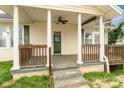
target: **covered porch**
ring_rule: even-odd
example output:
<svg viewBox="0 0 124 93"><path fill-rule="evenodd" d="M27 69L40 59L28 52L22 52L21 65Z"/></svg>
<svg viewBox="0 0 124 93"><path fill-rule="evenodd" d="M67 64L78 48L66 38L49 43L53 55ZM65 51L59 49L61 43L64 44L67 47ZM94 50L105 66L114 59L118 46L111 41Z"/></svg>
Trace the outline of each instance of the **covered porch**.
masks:
<svg viewBox="0 0 124 93"><path fill-rule="evenodd" d="M105 47L104 35L106 30L108 29L105 25L106 22L111 21L109 20L119 14L113 13L109 14L111 7L105 8L107 9L103 11L105 12L98 10L103 8L100 7L99 5L96 9L96 6L59 6L55 8L55 6L47 7L49 6L6 6L9 8L1 7L9 14L13 16L13 43L14 41L13 50L13 55L14 65L13 70L17 70L23 67L48 66L46 67L50 66L51 62L54 67L71 67L84 64L87 63L104 62L104 57L105 53L109 53L107 54L110 55L111 49L109 49L109 52L105 52L106 48ZM95 44L95 39L90 39L94 42L92 44L89 39L89 41L85 41L86 38L83 33L87 30L91 32L93 31L99 33L99 40L98 44ZM25 38L23 34L22 38L22 42L23 43L19 44L19 26L21 25L29 25L30 27L30 31L29 35ZM67 20L67 23L61 23L63 22L58 23L58 18L61 18L60 17L64 19L62 20ZM122 54L119 49L118 51L119 55ZM10 11L6 10L10 8ZM104 12L107 14L105 15L104 16ZM28 40L26 39L28 36ZM21 32L24 33L24 31ZM57 42L60 41L62 42ZM86 43L89 42L88 44ZM123 48L118 48L121 49Z"/></svg>
<svg viewBox="0 0 124 93"><path fill-rule="evenodd" d="M51 55L51 60L52 66L54 69L69 68L75 67L79 67L87 65L96 65L101 63L99 59L100 47L100 45L82 45L82 50L81 48L82 52L81 51L82 58L82 62L85 62L82 64L78 64L76 63L77 59L77 55L73 54L67 55ZM20 60L20 65L22 68L29 67L36 67L40 66L38 67L46 66L47 62L47 53L46 55L47 46L45 45L21 45L19 49L20 57L19 56ZM124 58L124 46L122 45L105 45L105 55L108 59L109 63L109 65L123 64ZM102 63L104 63L103 61Z"/></svg>

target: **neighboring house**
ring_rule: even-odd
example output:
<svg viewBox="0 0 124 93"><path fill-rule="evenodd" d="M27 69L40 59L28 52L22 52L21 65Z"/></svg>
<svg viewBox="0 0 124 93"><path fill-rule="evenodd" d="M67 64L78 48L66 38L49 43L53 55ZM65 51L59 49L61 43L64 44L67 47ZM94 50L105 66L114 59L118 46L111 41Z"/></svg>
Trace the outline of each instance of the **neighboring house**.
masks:
<svg viewBox="0 0 124 93"><path fill-rule="evenodd" d="M67 62L60 63L63 64L61 65L68 63L69 61L69 55L73 55L73 57L70 57L70 60L74 59L72 62L72 64L77 62L78 64L82 64L83 62L82 52L86 52L83 54L87 53L87 50L82 51L80 50L83 50L82 45L100 45L100 49L96 49L94 53L96 52L98 53L97 57L97 61L103 62L104 50L104 44L107 44L107 31L110 27L109 26L111 25L106 25L106 23L111 21L113 18L118 16L122 14L122 10L116 6L102 5L103 6L97 5L92 5L70 6L57 6L45 5L47 6L41 5L37 6L33 5L29 5L23 6L24 5L14 6L10 5L6 6L0 6L0 9L4 11L5 12L4 16L10 16L5 18L1 21L0 19L0 60L12 60L14 61L14 65L13 69L16 70L21 68L19 67L36 65L45 66L49 66L49 62L50 54L49 48L51 51L53 61L57 60L56 64L54 61L54 65L59 63L58 61L63 60L63 59L59 58L60 57L64 55L66 55L64 57L64 62L67 58ZM32 45L26 45L28 44L34 44ZM10 20L5 20L8 18ZM70 62L69 65L71 65Z"/></svg>

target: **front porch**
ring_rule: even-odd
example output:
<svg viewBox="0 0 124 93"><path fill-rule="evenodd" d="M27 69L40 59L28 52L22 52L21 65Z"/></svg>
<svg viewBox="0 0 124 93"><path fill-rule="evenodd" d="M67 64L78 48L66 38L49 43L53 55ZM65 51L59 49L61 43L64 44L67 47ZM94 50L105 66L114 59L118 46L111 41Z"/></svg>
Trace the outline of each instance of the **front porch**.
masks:
<svg viewBox="0 0 124 93"><path fill-rule="evenodd" d="M12 38L13 54L14 65L12 69L14 70L18 70L23 67L33 67L38 66L51 67L51 64L52 66L61 68L62 67L71 67L79 65L82 65L87 63L104 62L104 57L105 53L108 58L111 58L110 54L114 60L113 55L121 55L121 56L116 56L120 59L124 58L122 57L123 52L119 52L124 48L109 46L111 47L106 48L105 44L107 44L105 41L107 37L106 36L105 32L107 32L106 22L107 24L113 16L117 16L112 13L110 17L110 18L106 15L93 6L62 6L59 8L55 9L54 10L55 6L51 6L51 8L46 6L34 7L36 6L7 6L8 9L10 9L12 14L13 20L13 34ZM66 9L64 11L62 7ZM113 49L117 48L117 51ZM57 52L60 55L56 55ZM6 8L6 7L2 7L3 9ZM88 12L85 10L89 9ZM74 11L73 9L78 9ZM68 9L72 9L73 10L68 10ZM83 11L79 11L79 9L81 10ZM89 32L93 34L89 34L89 33ZM94 9L96 10L91 10ZM21 29L19 28L22 27ZM113 50L115 51L114 53Z"/></svg>
<svg viewBox="0 0 124 93"><path fill-rule="evenodd" d="M82 45L82 60L83 64L78 64L76 63L77 59L77 55L76 54L64 55L59 54L57 55L51 55L51 63L53 67L53 69L70 68L75 67L79 67L83 66L88 65L100 64L101 63L99 59L100 54L99 56L100 49L99 45ZM40 66L41 67L45 67L47 63L47 53L46 55L47 49L47 45L20 45L19 50L20 57L19 58L21 68L32 67L36 67ZM118 64L123 64L124 46L120 45L105 45L105 55L107 56L109 63L109 65Z"/></svg>

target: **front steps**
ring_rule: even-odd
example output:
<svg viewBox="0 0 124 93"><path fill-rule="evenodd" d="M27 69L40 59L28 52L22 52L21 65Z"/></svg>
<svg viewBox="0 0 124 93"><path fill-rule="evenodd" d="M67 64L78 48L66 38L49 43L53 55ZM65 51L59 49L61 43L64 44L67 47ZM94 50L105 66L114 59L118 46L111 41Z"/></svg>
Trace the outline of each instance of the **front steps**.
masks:
<svg viewBox="0 0 124 93"><path fill-rule="evenodd" d="M70 68L72 69L68 69L54 70L53 72L54 80L54 84L55 88L75 88L83 86L83 85L87 84L87 82L83 77L81 73L78 69L79 68Z"/></svg>

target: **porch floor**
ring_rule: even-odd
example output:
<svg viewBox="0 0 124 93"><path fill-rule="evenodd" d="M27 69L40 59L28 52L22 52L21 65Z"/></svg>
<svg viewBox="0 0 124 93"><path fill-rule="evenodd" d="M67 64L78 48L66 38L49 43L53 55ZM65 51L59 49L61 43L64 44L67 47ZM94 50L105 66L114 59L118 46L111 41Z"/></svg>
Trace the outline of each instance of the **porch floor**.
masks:
<svg viewBox="0 0 124 93"><path fill-rule="evenodd" d="M77 59L77 56L75 55L53 55L52 58L53 67L56 68L62 68L75 67L79 64L76 63Z"/></svg>
<svg viewBox="0 0 124 93"><path fill-rule="evenodd" d="M85 62L82 64L78 64L76 63L77 59L77 55L53 55L52 58L53 68L55 69L66 68L79 67L89 65L93 65L100 64L100 62Z"/></svg>

